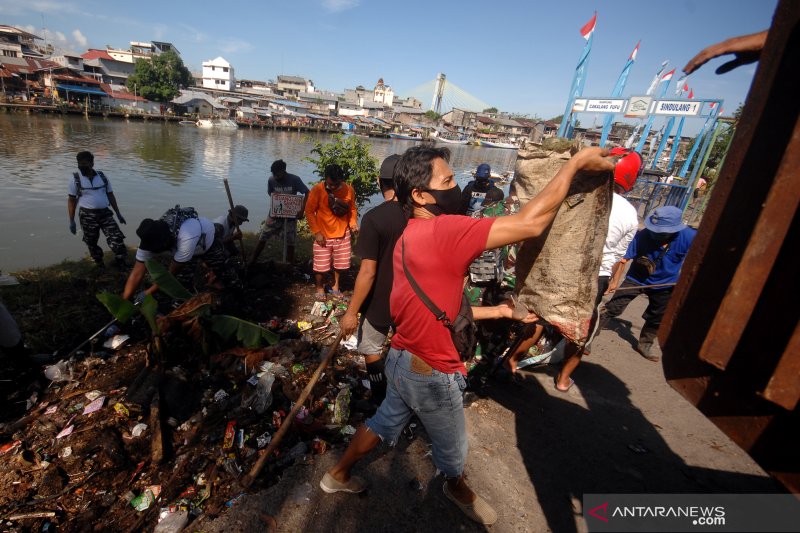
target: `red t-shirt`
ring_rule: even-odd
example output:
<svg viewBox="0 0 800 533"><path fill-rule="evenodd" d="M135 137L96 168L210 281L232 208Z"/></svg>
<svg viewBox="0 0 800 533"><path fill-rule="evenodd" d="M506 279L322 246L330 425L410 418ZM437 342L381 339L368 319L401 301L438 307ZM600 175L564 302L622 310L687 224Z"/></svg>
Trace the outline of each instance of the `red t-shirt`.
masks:
<svg viewBox="0 0 800 533"><path fill-rule="evenodd" d="M495 222L493 218L476 219L458 215L443 215L430 219L411 219L395 247L393 259L394 278L390 301L391 315L396 328L391 345L397 349L404 349L418 356L435 369L444 373L465 372L465 368L453 344L449 330L439 322L412 289L404 272L401 257L402 243L405 242L405 261L409 271L425 294L451 319L456 316L461 304L464 278L470 263L484 251L491 226Z"/></svg>

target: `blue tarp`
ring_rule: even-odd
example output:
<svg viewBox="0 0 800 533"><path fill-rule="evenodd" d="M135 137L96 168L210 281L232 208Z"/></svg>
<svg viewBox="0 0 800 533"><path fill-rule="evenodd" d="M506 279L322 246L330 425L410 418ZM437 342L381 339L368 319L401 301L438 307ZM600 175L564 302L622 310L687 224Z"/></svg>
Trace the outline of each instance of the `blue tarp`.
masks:
<svg viewBox="0 0 800 533"><path fill-rule="evenodd" d="M58 89L62 89L66 91L84 94L98 95L103 96L108 96L108 94L103 91L98 89L80 86L62 84L58 84L57 87Z"/></svg>

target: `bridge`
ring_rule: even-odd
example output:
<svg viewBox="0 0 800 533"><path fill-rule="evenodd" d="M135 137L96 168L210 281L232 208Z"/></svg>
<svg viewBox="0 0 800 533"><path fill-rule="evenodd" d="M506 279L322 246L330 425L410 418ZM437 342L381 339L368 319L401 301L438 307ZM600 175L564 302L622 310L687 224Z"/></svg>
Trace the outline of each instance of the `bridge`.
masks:
<svg viewBox="0 0 800 533"><path fill-rule="evenodd" d="M444 114L454 108L479 112L493 106L474 96L458 86L450 80L446 78L445 74L440 73L436 78L405 92L406 96L413 96L424 103L430 101L431 103L430 109L440 114Z"/></svg>

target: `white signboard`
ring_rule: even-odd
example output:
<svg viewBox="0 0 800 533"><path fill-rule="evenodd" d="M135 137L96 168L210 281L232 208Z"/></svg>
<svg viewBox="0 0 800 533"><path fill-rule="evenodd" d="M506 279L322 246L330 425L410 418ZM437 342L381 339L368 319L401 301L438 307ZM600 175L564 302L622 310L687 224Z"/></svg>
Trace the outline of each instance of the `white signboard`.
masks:
<svg viewBox="0 0 800 533"><path fill-rule="evenodd" d="M629 103L625 113L625 117L634 118L647 116L652 99L650 96L634 96L629 99Z"/></svg>
<svg viewBox="0 0 800 533"><path fill-rule="evenodd" d="M273 193L271 196L271 207L270 216L273 218L296 218L300 213L303 207L303 196L290 194Z"/></svg>
<svg viewBox="0 0 800 533"><path fill-rule="evenodd" d="M669 115L690 116L694 116L698 115L702 104L702 102L697 102L681 100L677 100L673 101L657 101L653 114L658 115Z"/></svg>
<svg viewBox="0 0 800 533"><path fill-rule="evenodd" d="M581 112L585 111L587 103L587 99L575 99L573 103L572 110L572 111L577 112Z"/></svg>
<svg viewBox="0 0 800 533"><path fill-rule="evenodd" d="M585 109L586 112L604 113L621 113L624 107L626 100L622 99L589 99Z"/></svg>

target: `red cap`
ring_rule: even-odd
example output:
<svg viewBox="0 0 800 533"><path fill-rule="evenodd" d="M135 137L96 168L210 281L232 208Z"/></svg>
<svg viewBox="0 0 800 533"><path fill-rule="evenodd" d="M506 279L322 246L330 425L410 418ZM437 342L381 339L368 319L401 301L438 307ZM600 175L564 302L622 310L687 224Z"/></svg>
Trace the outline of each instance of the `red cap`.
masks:
<svg viewBox="0 0 800 533"><path fill-rule="evenodd" d="M610 156L618 156L622 155L615 166L614 173L614 182L621 187L625 192L629 192L633 187L639 174L642 164L642 159L639 153L634 151L630 151L624 148L613 148L610 152Z"/></svg>

